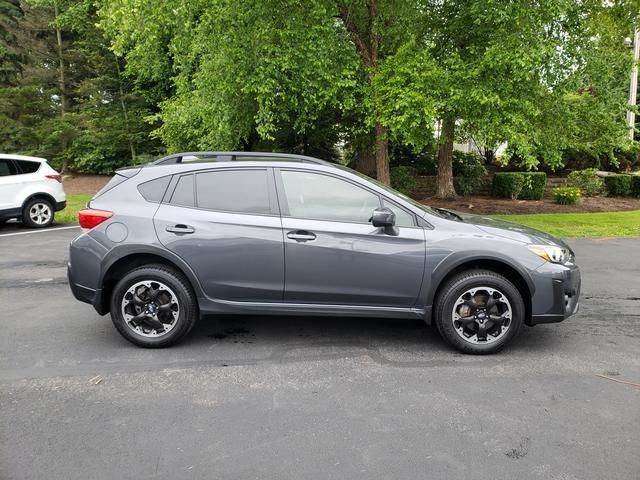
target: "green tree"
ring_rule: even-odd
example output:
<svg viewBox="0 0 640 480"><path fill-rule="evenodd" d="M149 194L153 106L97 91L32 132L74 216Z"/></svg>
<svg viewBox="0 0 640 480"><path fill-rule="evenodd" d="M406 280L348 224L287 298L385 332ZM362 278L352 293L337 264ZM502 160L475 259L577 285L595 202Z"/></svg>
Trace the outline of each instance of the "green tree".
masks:
<svg viewBox="0 0 640 480"><path fill-rule="evenodd" d="M0 0L0 83L5 85L14 83L21 70L20 56L20 50L15 33L15 28L23 13L18 0Z"/></svg>
<svg viewBox="0 0 640 480"><path fill-rule="evenodd" d="M380 66L375 82L383 122L399 137L419 149L424 141L424 132L432 130L434 116L439 121L438 196L444 198L455 197L451 167L452 153L456 130L460 126L469 134L484 138L493 146L506 140L526 168L535 168L541 161L552 167L560 166L563 149L582 143L594 151L603 151L624 143L625 77L631 64L621 42L639 10L637 2L620 2L545 0L534 2L523 0L449 0L427 2L421 16L422 31L403 46Z"/></svg>
<svg viewBox="0 0 640 480"><path fill-rule="evenodd" d="M21 65L22 75L18 75L14 84L0 88L0 146L3 150L34 154L47 157L63 169L108 173L118 166L138 161L140 152L145 157L158 152L159 143L148 136L153 127L144 119L155 113L149 101L134 92L132 83L122 76L122 60L114 55L102 33L95 25L97 21L94 3L89 0L35 0L23 3L24 15L10 27L23 52Z"/></svg>

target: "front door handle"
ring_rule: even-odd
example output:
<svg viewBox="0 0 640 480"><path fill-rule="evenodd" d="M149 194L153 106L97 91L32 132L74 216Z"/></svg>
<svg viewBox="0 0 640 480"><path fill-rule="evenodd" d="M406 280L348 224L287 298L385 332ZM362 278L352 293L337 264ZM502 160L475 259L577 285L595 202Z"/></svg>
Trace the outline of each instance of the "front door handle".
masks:
<svg viewBox="0 0 640 480"><path fill-rule="evenodd" d="M292 231L287 234L287 238L295 240L298 242L312 241L316 239L316 235L311 232L303 230L298 230L296 231Z"/></svg>
<svg viewBox="0 0 640 480"><path fill-rule="evenodd" d="M165 230L168 232L174 233L185 234L191 234L195 232L194 228L190 226L182 224L176 224L178 225L171 226L167 226Z"/></svg>

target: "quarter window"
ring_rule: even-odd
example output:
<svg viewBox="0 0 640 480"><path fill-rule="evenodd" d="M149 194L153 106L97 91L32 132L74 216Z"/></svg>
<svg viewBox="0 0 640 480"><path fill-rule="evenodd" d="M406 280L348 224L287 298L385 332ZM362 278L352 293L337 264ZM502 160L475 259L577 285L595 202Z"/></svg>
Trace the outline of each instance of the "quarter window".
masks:
<svg viewBox="0 0 640 480"><path fill-rule="evenodd" d="M248 169L244 170L227 170L198 173L196 177L196 186L198 207L211 210L263 215L267 215L271 213L269 197L269 180L268 171L264 169Z"/></svg>
<svg viewBox="0 0 640 480"><path fill-rule="evenodd" d="M17 162L23 174L35 173L39 169L41 164L38 162L29 161L23 160L17 160Z"/></svg>
<svg viewBox="0 0 640 480"><path fill-rule="evenodd" d="M380 200L378 196L347 181L326 175L309 172L283 170L281 173L290 216L300 218L357 223L368 223L374 209L380 207Z"/></svg>
<svg viewBox="0 0 640 480"><path fill-rule="evenodd" d="M167 188L171 177L167 176L156 179L140 184L137 188L140 193L147 201L159 203L162 199Z"/></svg>

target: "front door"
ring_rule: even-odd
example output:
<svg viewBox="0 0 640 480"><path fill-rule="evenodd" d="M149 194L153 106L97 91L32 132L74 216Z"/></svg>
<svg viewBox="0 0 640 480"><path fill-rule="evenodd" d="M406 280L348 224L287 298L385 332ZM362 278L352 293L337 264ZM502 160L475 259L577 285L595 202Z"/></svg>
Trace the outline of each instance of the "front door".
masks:
<svg viewBox="0 0 640 480"><path fill-rule="evenodd" d="M282 220L285 249L285 302L342 305L359 305L393 307L412 307L416 302L422 283L425 259L425 229L416 226L413 215L387 202L376 193L345 179L324 173L282 168L279 172L279 195L283 216ZM398 227L394 235L371 225L369 219L374 209L381 206L391 207L396 213Z"/></svg>
<svg viewBox="0 0 640 480"><path fill-rule="evenodd" d="M161 205L154 218L155 229L161 242L185 261L193 269L208 298L235 301L282 302L284 281L284 256L281 223L278 211L272 170L268 168L236 168L205 171L182 175L168 188L174 189L168 202Z"/></svg>

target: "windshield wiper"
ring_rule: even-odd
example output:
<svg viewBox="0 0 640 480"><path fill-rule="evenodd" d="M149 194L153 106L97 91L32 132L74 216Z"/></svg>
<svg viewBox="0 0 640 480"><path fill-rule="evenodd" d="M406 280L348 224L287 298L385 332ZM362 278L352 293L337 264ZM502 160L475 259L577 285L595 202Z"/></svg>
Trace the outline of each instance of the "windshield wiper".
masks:
<svg viewBox="0 0 640 480"><path fill-rule="evenodd" d="M452 218L456 220L461 221L463 220L461 216L449 210L443 209L445 208L431 207L438 212L443 216L448 218Z"/></svg>

